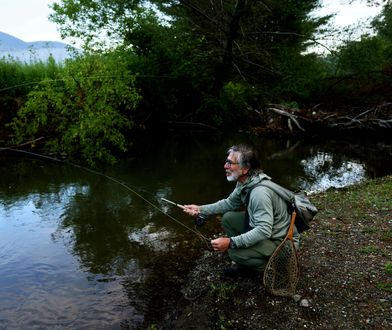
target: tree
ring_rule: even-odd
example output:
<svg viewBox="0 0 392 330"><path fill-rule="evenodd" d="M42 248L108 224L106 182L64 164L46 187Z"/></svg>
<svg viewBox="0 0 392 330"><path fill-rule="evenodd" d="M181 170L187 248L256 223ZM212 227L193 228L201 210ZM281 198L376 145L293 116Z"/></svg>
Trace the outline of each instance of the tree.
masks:
<svg viewBox="0 0 392 330"><path fill-rule="evenodd" d="M381 12L371 23L374 29L374 35L365 34L358 40L350 40L343 43L337 50L335 55L328 58L335 68L336 76L331 76L327 82L327 86L323 84L323 89L327 99L334 99L336 103L345 104L348 106L366 107L381 103L388 100L391 96L390 89L392 66L392 4L388 1L384 6Z"/></svg>
<svg viewBox="0 0 392 330"><path fill-rule="evenodd" d="M140 98L134 86L135 77L126 70L126 63L117 53L113 53L109 56L90 55L68 62L65 68L65 72L55 80L49 79L42 81L33 91L28 94L28 99L10 125L14 132L14 140L16 144L41 137L45 137L45 147L56 154L65 153L70 157L78 157L86 161L91 165L95 165L98 161L102 162L113 163L118 152L124 152L130 144L126 137L132 129L134 124L133 117L135 117L134 111Z"/></svg>
<svg viewBox="0 0 392 330"><path fill-rule="evenodd" d="M270 79L279 80L285 72L281 72L281 64L295 55L297 58L301 56L317 27L324 23L327 18L309 18L309 13L318 6L318 1L288 1L278 0L262 1L216 1L205 0L196 2L184 0L167 2L159 8L173 19L172 24L179 30L183 31L182 37L196 38L203 41L196 50L198 55L206 59L215 67L214 74L214 82L210 88L218 94L223 85L230 80L242 81L250 85L265 83Z"/></svg>
<svg viewBox="0 0 392 330"><path fill-rule="evenodd" d="M211 0L190 1L186 0L146 1L106 0L101 1L87 0L63 0L53 5L54 13L50 18L60 25L60 30L64 36L76 36L84 39L86 45L93 45L95 39L107 44L115 41L146 60L151 68L159 68L152 73L163 76L180 77L181 81L188 80L187 88L197 88L199 96L195 100L203 102L224 96L224 86L229 83L240 84L249 90L249 95L259 94L256 98L260 101L283 98L284 91L291 87L293 79L288 78L293 71L302 72L304 52L317 27L324 23L327 18L310 18L309 13L318 6L318 1L304 0L273 0L261 1L229 0L225 1ZM182 93L175 88L177 95L190 95L189 91ZM308 63L313 58L309 56ZM243 103L242 108L248 107ZM272 94L277 90L277 95Z"/></svg>

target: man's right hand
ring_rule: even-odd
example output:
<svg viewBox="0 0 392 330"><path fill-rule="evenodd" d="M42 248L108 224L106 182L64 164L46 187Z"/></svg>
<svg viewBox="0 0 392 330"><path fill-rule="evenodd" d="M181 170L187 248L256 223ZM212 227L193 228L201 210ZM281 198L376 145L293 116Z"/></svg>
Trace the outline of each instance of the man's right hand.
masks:
<svg viewBox="0 0 392 330"><path fill-rule="evenodd" d="M189 215L195 217L200 214L200 206L192 204L190 205L184 205L184 207L183 211Z"/></svg>

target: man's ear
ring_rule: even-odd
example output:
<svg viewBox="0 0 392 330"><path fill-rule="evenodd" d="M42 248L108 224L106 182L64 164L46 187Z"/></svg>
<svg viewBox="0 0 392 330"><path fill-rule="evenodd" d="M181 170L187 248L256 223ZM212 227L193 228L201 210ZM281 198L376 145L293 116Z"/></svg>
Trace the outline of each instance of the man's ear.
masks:
<svg viewBox="0 0 392 330"><path fill-rule="evenodd" d="M249 171L249 169L247 168L243 168L242 171L242 175L248 175Z"/></svg>

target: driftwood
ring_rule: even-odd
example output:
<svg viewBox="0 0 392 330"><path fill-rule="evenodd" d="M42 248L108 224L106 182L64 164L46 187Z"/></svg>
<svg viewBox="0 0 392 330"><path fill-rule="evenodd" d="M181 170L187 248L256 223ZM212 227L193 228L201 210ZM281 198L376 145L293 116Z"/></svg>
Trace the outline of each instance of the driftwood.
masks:
<svg viewBox="0 0 392 330"><path fill-rule="evenodd" d="M392 128L392 103L383 103L383 104L366 109L362 109L360 114L358 109L348 109L332 112L325 112L321 111L315 107L309 110L303 110L293 109L280 105L272 104L263 111L257 110L253 110L258 114L263 115L272 113L279 116L287 117L288 121L287 125L290 132L293 132L293 123L300 131L304 132L305 130L304 126L308 127L321 128L319 127L334 129L387 129Z"/></svg>

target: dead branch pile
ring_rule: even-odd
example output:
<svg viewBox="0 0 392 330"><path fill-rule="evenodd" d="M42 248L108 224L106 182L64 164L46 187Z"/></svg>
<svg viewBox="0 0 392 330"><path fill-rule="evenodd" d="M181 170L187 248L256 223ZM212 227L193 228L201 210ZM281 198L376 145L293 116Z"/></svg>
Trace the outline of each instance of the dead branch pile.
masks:
<svg viewBox="0 0 392 330"><path fill-rule="evenodd" d="M349 109L338 109L335 111L320 111L318 106L305 110L293 109L282 105L272 104L264 110L255 110L255 112L264 117L267 115L271 123L273 117L282 117L287 118L287 126L291 133L294 131L294 127L303 132L312 128L339 129L343 130L356 129L371 129L371 130L392 128L392 103L385 103L366 109L353 108Z"/></svg>

